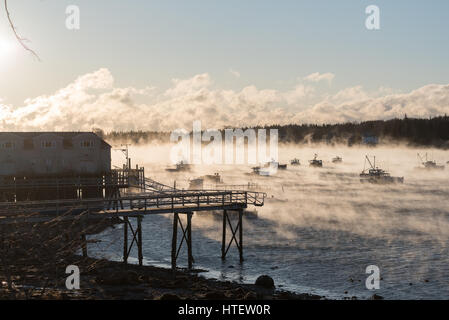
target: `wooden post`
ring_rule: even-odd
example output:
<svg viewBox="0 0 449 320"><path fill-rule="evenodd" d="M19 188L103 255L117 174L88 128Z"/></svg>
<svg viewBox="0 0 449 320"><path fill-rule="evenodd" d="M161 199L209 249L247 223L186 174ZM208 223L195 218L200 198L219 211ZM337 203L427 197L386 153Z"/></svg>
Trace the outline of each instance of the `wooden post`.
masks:
<svg viewBox="0 0 449 320"><path fill-rule="evenodd" d="M193 262L192 247L192 236L191 227L192 213L190 212L188 213L187 214L187 239L188 257L188 268L191 269L192 269Z"/></svg>
<svg viewBox="0 0 449 320"><path fill-rule="evenodd" d="M174 271L176 268L176 264L177 244L177 235L178 217L178 213L174 213L173 225L172 244L171 260L172 268Z"/></svg>
<svg viewBox="0 0 449 320"><path fill-rule="evenodd" d="M143 264L143 259L142 240L142 218L143 217L139 216L137 218L138 228L137 226L138 238L138 254L139 266L142 266Z"/></svg>
<svg viewBox="0 0 449 320"><path fill-rule="evenodd" d="M119 208L118 205L119 203L117 195L117 191L115 189L114 191L114 196L116 199L114 203L115 208L114 206L115 210L116 208L116 214L118 215Z"/></svg>
<svg viewBox="0 0 449 320"><path fill-rule="evenodd" d="M128 256L128 217L123 217L124 221L124 234L123 251L123 255L124 263L127 264Z"/></svg>
<svg viewBox="0 0 449 320"><path fill-rule="evenodd" d="M243 209L239 209L239 243L240 241L239 250L240 260L242 263L244 259L243 258L243 222L242 224Z"/></svg>
<svg viewBox="0 0 449 320"><path fill-rule="evenodd" d="M226 233L227 223L226 219L227 215L227 210L224 210L223 213L223 222L222 239L222 250L221 248L222 254L222 260L226 259L225 258L226 252L225 253L226 247Z"/></svg>

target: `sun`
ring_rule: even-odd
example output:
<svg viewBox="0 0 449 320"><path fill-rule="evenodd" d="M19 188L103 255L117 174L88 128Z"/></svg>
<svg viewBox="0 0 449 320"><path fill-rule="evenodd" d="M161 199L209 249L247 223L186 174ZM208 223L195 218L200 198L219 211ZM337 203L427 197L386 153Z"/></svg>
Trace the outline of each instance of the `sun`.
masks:
<svg viewBox="0 0 449 320"><path fill-rule="evenodd" d="M14 46L11 42L4 39L0 38L0 59L4 59L5 58L11 54L14 48Z"/></svg>

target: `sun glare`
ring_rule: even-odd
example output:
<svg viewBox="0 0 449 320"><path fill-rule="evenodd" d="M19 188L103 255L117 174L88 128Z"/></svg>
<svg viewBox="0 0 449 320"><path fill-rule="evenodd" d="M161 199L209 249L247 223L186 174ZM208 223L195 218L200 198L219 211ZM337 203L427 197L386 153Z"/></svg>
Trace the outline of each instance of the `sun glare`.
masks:
<svg viewBox="0 0 449 320"><path fill-rule="evenodd" d="M2 59L9 55L10 55L13 50L14 47L12 43L6 40L0 38L0 59Z"/></svg>

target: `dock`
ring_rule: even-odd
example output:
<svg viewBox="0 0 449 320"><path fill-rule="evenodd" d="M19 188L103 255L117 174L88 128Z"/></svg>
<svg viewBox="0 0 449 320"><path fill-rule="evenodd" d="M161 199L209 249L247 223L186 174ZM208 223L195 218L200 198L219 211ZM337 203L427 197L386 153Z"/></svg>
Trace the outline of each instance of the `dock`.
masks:
<svg viewBox="0 0 449 320"><path fill-rule="evenodd" d="M114 174L115 180L101 179L77 181L58 180L36 181L31 184L27 182L13 181L7 186L1 184L0 189L14 188L19 195L22 190L40 190L45 189L57 191L56 198L61 195L60 191L70 187L76 189L76 194L83 194L82 189L87 190L92 187L96 190L95 194L103 194L103 197L91 198L62 199L31 201L18 201L0 202L0 225L4 226L13 223L35 223L51 221L55 219L61 220L80 219L86 224L95 223L95 220L109 218L119 218L123 226L123 262L127 264L129 255L133 246L137 245L139 265L143 265L143 245L142 218L156 214L173 214L173 223L171 263L173 269L177 269L177 259L184 242L187 246L188 268L192 268L194 261L192 249L192 218L195 212L209 211L213 214L222 214L222 241L221 258L225 259L230 247L234 242L239 252L240 261L243 261L243 212L249 206L263 206L266 194L261 192L238 190L179 190L150 179L146 178L139 172L136 181L132 182L129 174L120 173ZM238 212L238 222L233 224L228 214L229 210ZM138 188L138 193L121 194L121 189ZM83 255L87 256L87 242L84 235ZM187 223L183 225L180 215L185 215ZM178 229L183 235L178 242ZM229 228L231 236L227 240L227 232ZM132 240L128 242L130 236Z"/></svg>

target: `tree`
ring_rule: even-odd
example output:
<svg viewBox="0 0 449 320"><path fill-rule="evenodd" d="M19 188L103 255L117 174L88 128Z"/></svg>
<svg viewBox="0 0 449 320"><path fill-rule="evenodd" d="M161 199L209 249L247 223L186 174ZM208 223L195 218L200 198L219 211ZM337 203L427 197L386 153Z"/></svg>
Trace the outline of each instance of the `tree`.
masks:
<svg viewBox="0 0 449 320"><path fill-rule="evenodd" d="M29 40L20 36L18 33L16 28L13 22L8 8L8 4L7 0L4 0L4 6L7 18L11 28L17 40L22 47L33 55L39 60L41 60L40 59L36 52L27 46L26 44Z"/></svg>

